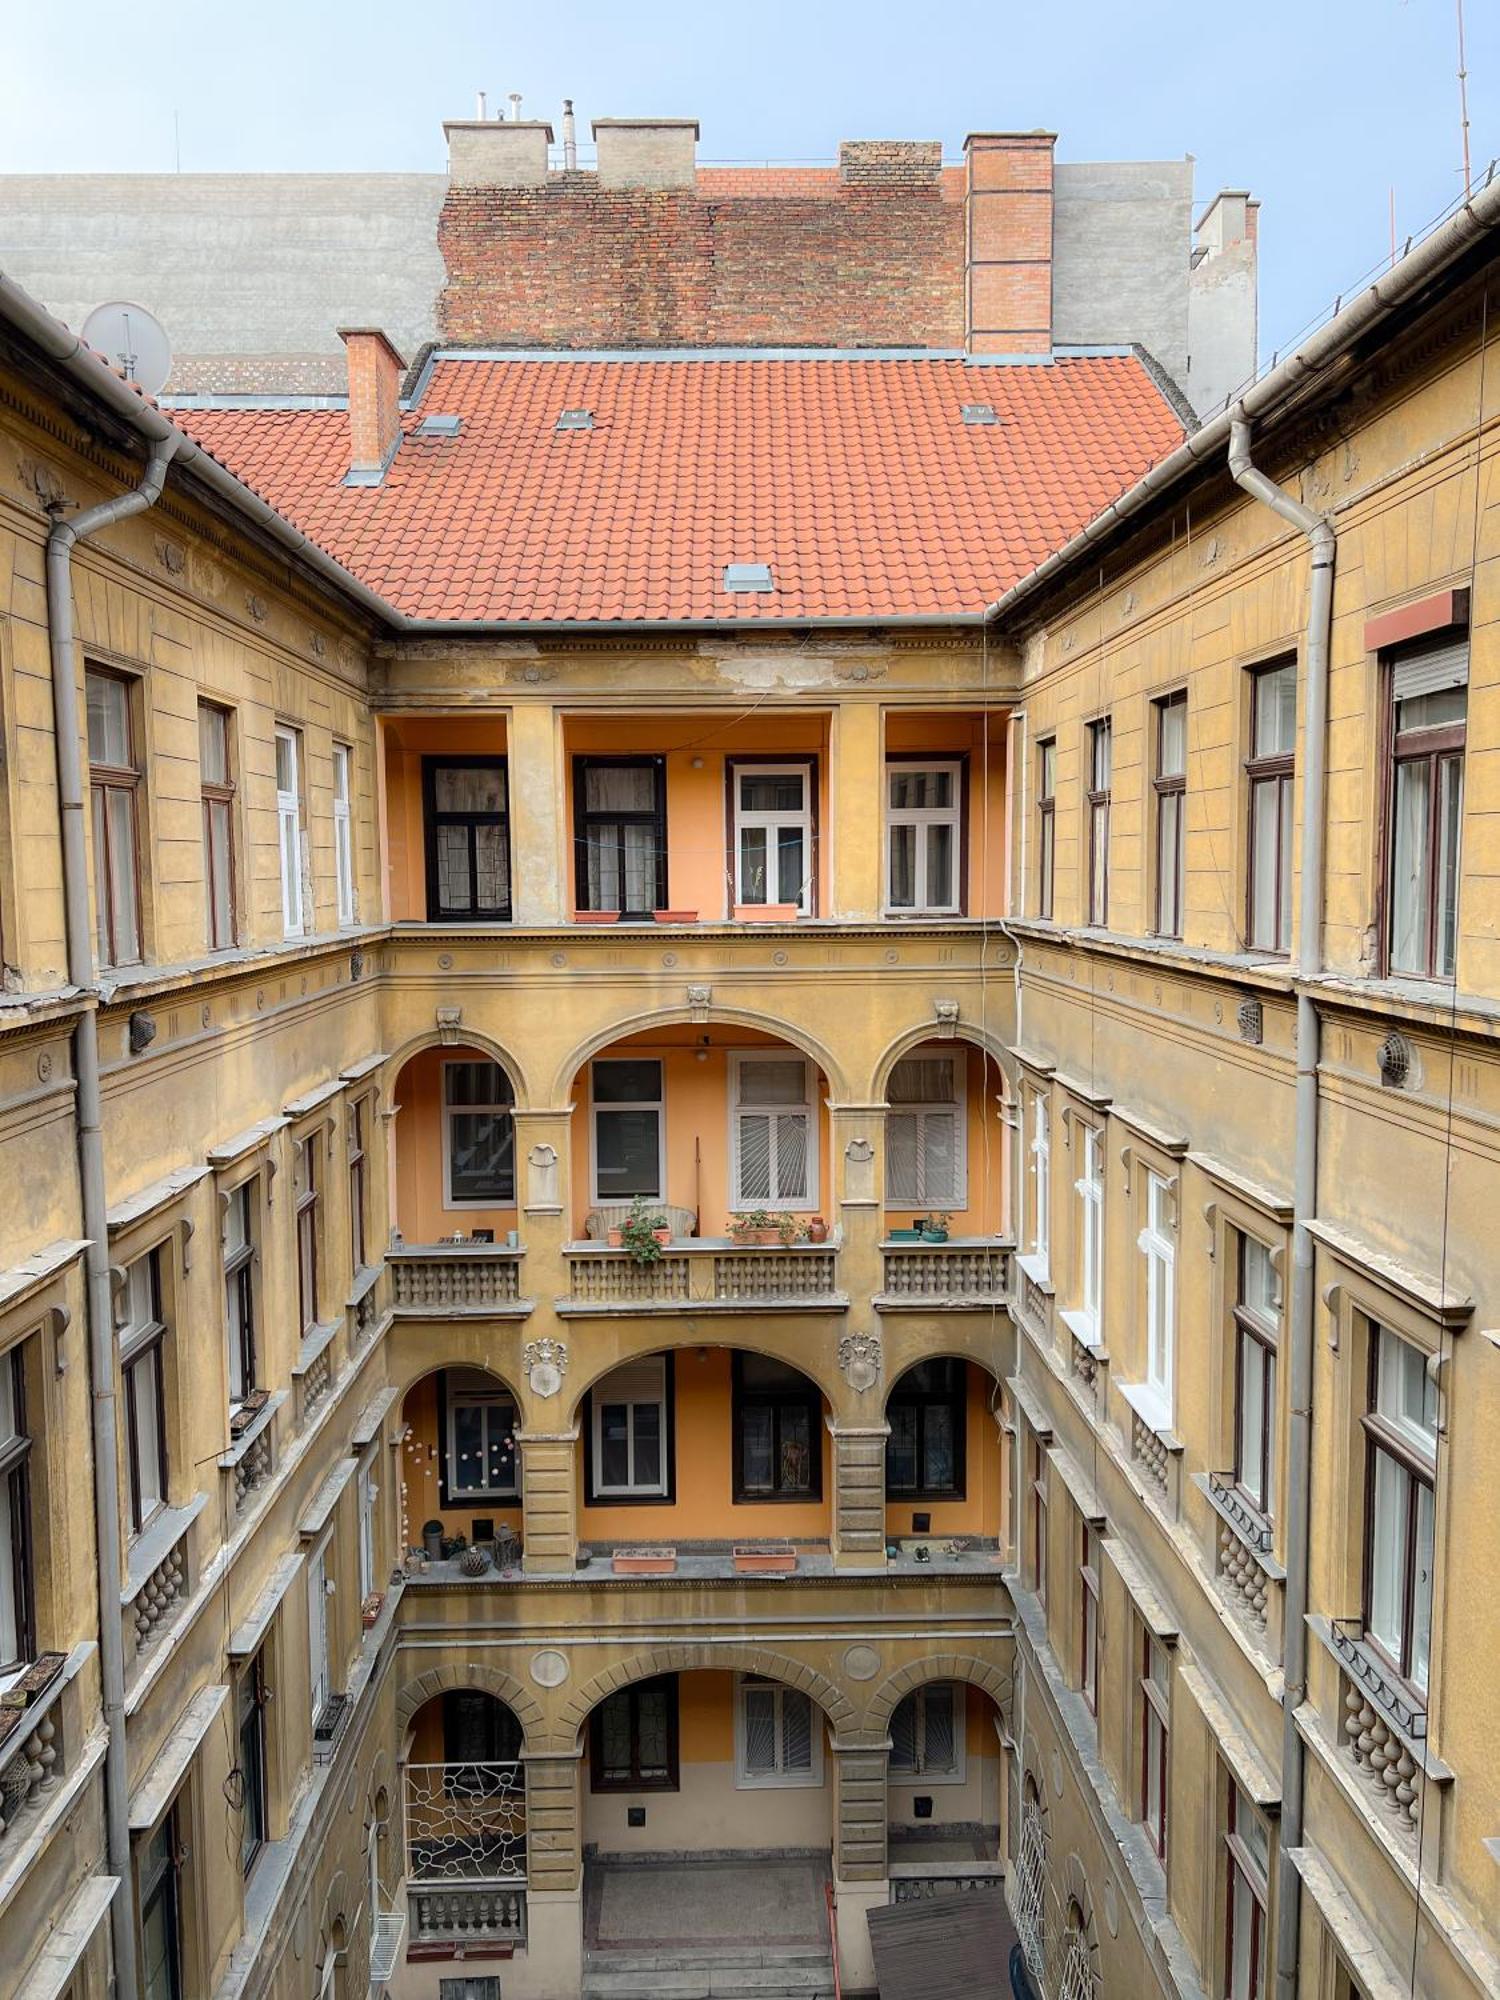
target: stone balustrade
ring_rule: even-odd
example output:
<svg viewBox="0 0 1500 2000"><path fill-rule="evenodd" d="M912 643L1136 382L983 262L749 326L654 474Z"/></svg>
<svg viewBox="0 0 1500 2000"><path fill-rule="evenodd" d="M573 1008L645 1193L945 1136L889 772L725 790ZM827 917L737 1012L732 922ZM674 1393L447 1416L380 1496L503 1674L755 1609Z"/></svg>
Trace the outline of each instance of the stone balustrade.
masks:
<svg viewBox="0 0 1500 2000"><path fill-rule="evenodd" d="M524 1883L474 1882L436 1886L413 1885L409 1888L410 1944L499 1945L524 1946L526 1939L526 1893Z"/></svg>
<svg viewBox="0 0 1500 2000"><path fill-rule="evenodd" d="M874 1303L886 1311L908 1305L925 1311L1003 1306L1009 1297L1011 1246L990 1241L966 1240L942 1244L920 1243L888 1243L883 1246L884 1290Z"/></svg>
<svg viewBox="0 0 1500 2000"><path fill-rule="evenodd" d="M503 1246L468 1244L400 1247L389 1249L386 1260L390 1275L392 1308L397 1315L416 1317L487 1315L519 1309L522 1304L520 1292L520 1265L524 1252Z"/></svg>
<svg viewBox="0 0 1500 2000"><path fill-rule="evenodd" d="M750 1309L769 1306L837 1306L845 1303L837 1293L837 1250L827 1246L746 1247L697 1240L664 1248L659 1260L638 1263L626 1250L573 1248L567 1253L568 1295L558 1301L559 1313Z"/></svg>
<svg viewBox="0 0 1500 2000"><path fill-rule="evenodd" d="M1167 1446L1158 1433L1138 1412L1131 1410L1131 1457L1149 1484L1164 1496L1168 1494L1170 1483L1170 1456Z"/></svg>

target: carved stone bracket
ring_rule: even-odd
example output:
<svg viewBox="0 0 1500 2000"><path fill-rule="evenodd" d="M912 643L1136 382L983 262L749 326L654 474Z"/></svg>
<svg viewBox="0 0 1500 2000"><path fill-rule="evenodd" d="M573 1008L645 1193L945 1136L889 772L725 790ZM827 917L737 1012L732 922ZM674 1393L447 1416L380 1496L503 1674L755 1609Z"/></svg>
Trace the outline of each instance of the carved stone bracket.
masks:
<svg viewBox="0 0 1500 2000"><path fill-rule="evenodd" d="M462 1019L462 1007L439 1007L435 1011L435 1019L441 1045L452 1046L459 1042Z"/></svg>
<svg viewBox="0 0 1500 2000"><path fill-rule="evenodd" d="M707 984L690 984L687 988L687 999L692 1019L696 1022L707 1022L712 995L712 987Z"/></svg>
<svg viewBox="0 0 1500 2000"><path fill-rule="evenodd" d="M529 1172L528 1191L528 1207L533 1208L555 1206L559 1200L559 1158L556 1148L544 1142L533 1146L527 1155Z"/></svg>
<svg viewBox="0 0 1500 2000"><path fill-rule="evenodd" d="M945 1039L951 1039L956 1035L960 1014L959 1001L951 999L936 999L933 1003L935 1016L939 1024L941 1037Z"/></svg>
<svg viewBox="0 0 1500 2000"><path fill-rule="evenodd" d="M549 1337L544 1337L536 1341L527 1343L523 1351L523 1363L529 1387L540 1398L550 1398L559 1392L568 1363L566 1343Z"/></svg>
<svg viewBox="0 0 1500 2000"><path fill-rule="evenodd" d="M850 1386L861 1395L878 1385L882 1370L882 1350L880 1336L876 1334L847 1334L840 1341L838 1351L839 1366Z"/></svg>

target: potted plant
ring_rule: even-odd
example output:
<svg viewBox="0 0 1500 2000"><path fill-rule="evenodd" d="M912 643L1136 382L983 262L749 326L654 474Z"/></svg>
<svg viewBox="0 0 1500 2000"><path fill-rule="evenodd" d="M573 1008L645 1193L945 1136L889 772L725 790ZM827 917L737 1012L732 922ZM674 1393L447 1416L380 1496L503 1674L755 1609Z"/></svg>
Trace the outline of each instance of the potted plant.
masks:
<svg viewBox="0 0 1500 2000"><path fill-rule="evenodd" d="M677 1566L677 1551L674 1545L625 1547L617 1548L612 1552L612 1570L614 1574L659 1575L675 1573Z"/></svg>
<svg viewBox="0 0 1500 2000"><path fill-rule="evenodd" d="M664 1214L648 1206L642 1197L637 1196L620 1231L621 1245L638 1264L648 1265L659 1261L664 1247L671 1243L671 1231Z"/></svg>
<svg viewBox="0 0 1500 2000"><path fill-rule="evenodd" d="M782 1248L788 1248L800 1239L805 1239L806 1231L803 1225L792 1213L783 1211L774 1218L777 1238Z"/></svg>
<svg viewBox="0 0 1500 2000"><path fill-rule="evenodd" d="M770 1246L779 1240L777 1219L763 1208L742 1212L732 1220L730 1227L731 1238L738 1246Z"/></svg>
<svg viewBox="0 0 1500 2000"><path fill-rule="evenodd" d="M933 1243L943 1243L948 1241L951 1212L938 1211L921 1220L920 1225L922 1240Z"/></svg>
<svg viewBox="0 0 1500 2000"><path fill-rule="evenodd" d="M361 1621L364 1629L372 1629L377 1622L384 1602L384 1592L372 1591L361 1602Z"/></svg>
<svg viewBox="0 0 1500 2000"><path fill-rule="evenodd" d="M746 1544L734 1544L732 1553L734 1570L740 1574L765 1574L782 1575L794 1573L797 1567L797 1553L791 1542L765 1542Z"/></svg>

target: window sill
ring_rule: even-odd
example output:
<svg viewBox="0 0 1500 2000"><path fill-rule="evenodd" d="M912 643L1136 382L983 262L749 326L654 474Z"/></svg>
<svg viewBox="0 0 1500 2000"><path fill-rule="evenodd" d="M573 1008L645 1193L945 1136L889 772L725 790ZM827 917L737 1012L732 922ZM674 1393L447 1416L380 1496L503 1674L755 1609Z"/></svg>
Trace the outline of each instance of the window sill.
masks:
<svg viewBox="0 0 1500 2000"><path fill-rule="evenodd" d="M1172 1412L1170 1404L1160 1391L1146 1384L1116 1383L1118 1392L1137 1417L1155 1434L1168 1451L1180 1453L1185 1449L1184 1441L1177 1437L1172 1427Z"/></svg>
<svg viewBox="0 0 1500 2000"><path fill-rule="evenodd" d="M1016 1254L1015 1263L1024 1276L1050 1297L1055 1289L1050 1274L1050 1261L1034 1252Z"/></svg>
<svg viewBox="0 0 1500 2000"><path fill-rule="evenodd" d="M199 1491L184 1507L162 1509L130 1546L127 1553L127 1580L120 1599L122 1607L129 1606L170 1551L184 1536L207 1504L208 1494Z"/></svg>
<svg viewBox="0 0 1500 2000"><path fill-rule="evenodd" d="M252 1421L234 1441L230 1448L218 1457L217 1464L221 1469L230 1470L244 1458L253 1444L267 1429L275 1414L288 1400L289 1391L281 1390L271 1395Z"/></svg>
<svg viewBox="0 0 1500 2000"><path fill-rule="evenodd" d="M826 1781L821 1766L816 1771L802 1774L786 1774L752 1775L736 1769L734 1776L734 1788L738 1791L776 1791L788 1789L821 1789Z"/></svg>
<svg viewBox="0 0 1500 2000"><path fill-rule="evenodd" d="M1100 1359L1107 1358L1105 1344L1095 1316L1073 1309L1061 1309L1058 1316L1065 1327L1079 1343Z"/></svg>
<svg viewBox="0 0 1500 2000"><path fill-rule="evenodd" d="M328 1322L315 1324L304 1337L299 1348L298 1357L291 1370L294 1380L303 1377L334 1340L342 1321L332 1320Z"/></svg>
<svg viewBox="0 0 1500 2000"><path fill-rule="evenodd" d="M1273 1537L1272 1523L1243 1500L1225 1475L1193 1474L1193 1482L1204 1495L1215 1514L1227 1524L1264 1574L1277 1583L1285 1580L1286 1571L1272 1555Z"/></svg>

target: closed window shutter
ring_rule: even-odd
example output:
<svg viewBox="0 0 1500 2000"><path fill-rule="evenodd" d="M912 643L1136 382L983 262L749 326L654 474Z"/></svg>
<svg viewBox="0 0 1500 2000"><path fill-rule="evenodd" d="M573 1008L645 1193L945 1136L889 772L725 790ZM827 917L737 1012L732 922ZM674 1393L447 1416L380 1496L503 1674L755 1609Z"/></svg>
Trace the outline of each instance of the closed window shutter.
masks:
<svg viewBox="0 0 1500 2000"><path fill-rule="evenodd" d="M920 1161L921 1183L919 1201L941 1205L955 1202L957 1194L957 1169L958 1125L956 1112L933 1111L923 1115Z"/></svg>
<svg viewBox="0 0 1500 2000"><path fill-rule="evenodd" d="M805 1197L808 1189L808 1120L805 1112L779 1114L776 1121L776 1185L773 1197L782 1201L799 1200Z"/></svg>
<svg viewBox="0 0 1500 2000"><path fill-rule="evenodd" d="M915 1205L921 1202L919 1163L920 1121L916 1113L892 1113L888 1116L886 1136L888 1195L895 1205Z"/></svg>
<svg viewBox="0 0 1500 2000"><path fill-rule="evenodd" d="M1469 677L1469 645L1467 636L1398 657L1393 668L1393 695L1397 702L1466 685Z"/></svg>
<svg viewBox="0 0 1500 2000"><path fill-rule="evenodd" d="M783 1692L782 1727L783 1769L788 1774L810 1773L812 1766L812 1715L810 1698L800 1691L788 1689Z"/></svg>
<svg viewBox="0 0 1500 2000"><path fill-rule="evenodd" d="M762 1202L771 1199L771 1119L763 1113L741 1114L739 1121L739 1199L743 1202Z"/></svg>

